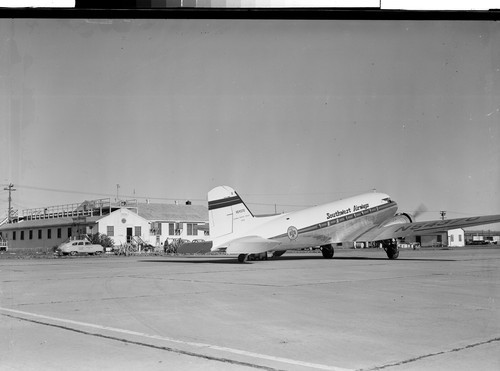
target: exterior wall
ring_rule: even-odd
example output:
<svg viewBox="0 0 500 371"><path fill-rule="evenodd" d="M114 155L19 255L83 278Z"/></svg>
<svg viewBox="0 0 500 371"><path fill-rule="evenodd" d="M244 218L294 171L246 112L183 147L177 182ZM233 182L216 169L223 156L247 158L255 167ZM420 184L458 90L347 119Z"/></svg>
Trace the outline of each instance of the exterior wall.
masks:
<svg viewBox="0 0 500 371"><path fill-rule="evenodd" d="M2 230L2 236L8 243L9 251L22 250L44 250L48 251L66 241L69 240L69 235L68 230L71 229L71 236L75 236L80 232L85 233L91 229L83 227L83 230L79 231L77 227L70 225L51 225L53 226L48 226L24 228L6 229Z"/></svg>
<svg viewBox="0 0 500 371"><path fill-rule="evenodd" d="M131 229L132 236L137 236L137 227L140 227L140 232L138 235L144 242L151 243L154 241L150 241L150 225L148 221L129 209L122 208L102 218L97 222L98 226L98 232L104 234L113 239L115 246L122 244L127 243L127 228ZM108 232L108 227L113 227L113 231L112 235Z"/></svg>
<svg viewBox="0 0 500 371"><path fill-rule="evenodd" d="M176 239L180 239L192 241L197 239L208 240L210 236L203 230L197 230L196 226L205 226L205 223L195 222L189 223L185 222L181 223L177 222L158 221L156 222L151 222L151 226L159 223L161 231L155 230L151 230L150 237L149 239L151 244L155 246L164 244L167 239L170 242ZM188 226L190 223L191 227Z"/></svg>

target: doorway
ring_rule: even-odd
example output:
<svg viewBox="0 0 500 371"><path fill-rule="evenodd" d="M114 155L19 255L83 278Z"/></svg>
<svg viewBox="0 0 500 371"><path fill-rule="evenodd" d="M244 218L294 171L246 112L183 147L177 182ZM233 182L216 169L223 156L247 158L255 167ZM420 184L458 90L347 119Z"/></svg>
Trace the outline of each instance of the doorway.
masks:
<svg viewBox="0 0 500 371"><path fill-rule="evenodd" d="M131 227L127 227L126 235L127 241L127 243L130 243L132 239L133 233L133 228Z"/></svg>

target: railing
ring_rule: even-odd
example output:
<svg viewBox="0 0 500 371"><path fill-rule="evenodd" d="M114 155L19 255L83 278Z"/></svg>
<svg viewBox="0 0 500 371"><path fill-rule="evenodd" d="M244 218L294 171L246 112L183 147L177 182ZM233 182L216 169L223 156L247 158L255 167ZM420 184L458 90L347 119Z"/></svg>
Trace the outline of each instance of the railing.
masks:
<svg viewBox="0 0 500 371"><path fill-rule="evenodd" d="M32 220L52 218L69 217L101 216L105 213L109 213L111 209L111 203L109 198L105 199L100 199L81 202L83 203L77 203L53 206L43 208L29 209L23 210L20 218L27 220Z"/></svg>

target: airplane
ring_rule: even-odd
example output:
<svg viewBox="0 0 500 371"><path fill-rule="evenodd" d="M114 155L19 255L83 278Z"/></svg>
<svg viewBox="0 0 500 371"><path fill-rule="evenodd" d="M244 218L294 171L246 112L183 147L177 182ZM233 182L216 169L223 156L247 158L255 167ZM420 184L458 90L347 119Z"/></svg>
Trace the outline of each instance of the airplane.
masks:
<svg viewBox="0 0 500 371"><path fill-rule="evenodd" d="M253 215L236 191L228 186L218 186L208 192L209 227L212 240L211 251L224 252L230 255L237 255L240 263L245 262L249 256L271 253L273 258L281 256L288 250L297 250L307 248L319 248L324 258L331 259L334 255L334 245L343 242L354 242L358 241L369 242L384 249L389 259L397 259L399 255L397 240L409 236L443 232L452 229L500 222L500 215L479 216L463 218L418 222L414 222L411 214L398 212L398 204L385 193L367 193L298 211L270 216L260 217Z"/></svg>

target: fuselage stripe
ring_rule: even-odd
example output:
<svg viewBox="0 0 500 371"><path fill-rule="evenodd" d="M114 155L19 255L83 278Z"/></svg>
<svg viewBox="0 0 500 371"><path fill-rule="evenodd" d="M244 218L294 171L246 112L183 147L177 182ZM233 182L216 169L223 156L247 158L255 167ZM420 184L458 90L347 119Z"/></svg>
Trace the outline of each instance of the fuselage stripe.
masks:
<svg viewBox="0 0 500 371"><path fill-rule="evenodd" d="M321 229L350 220L351 220L389 208L395 206L396 204L395 202L391 202L379 206L373 207L367 210L363 211L363 213L358 212L333 219L323 222L318 223L310 226L299 229L298 234L310 232ZM270 237L270 239L276 239L286 237L288 233L284 233L273 237Z"/></svg>

